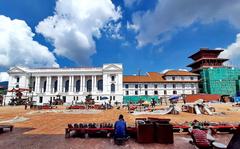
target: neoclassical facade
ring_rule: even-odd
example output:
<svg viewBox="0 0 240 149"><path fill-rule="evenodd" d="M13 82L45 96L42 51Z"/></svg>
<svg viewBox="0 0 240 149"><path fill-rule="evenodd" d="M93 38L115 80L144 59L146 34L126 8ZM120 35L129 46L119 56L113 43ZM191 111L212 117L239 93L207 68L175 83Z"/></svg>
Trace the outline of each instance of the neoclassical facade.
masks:
<svg viewBox="0 0 240 149"><path fill-rule="evenodd" d="M8 71L9 75L9 81L8 90L17 89L31 89L32 92L27 91L23 92L23 98L27 98L32 97L37 104L41 104L48 103L51 99L60 98L66 103L72 103L72 101L85 101L85 97L90 94L96 102L101 102L102 97L114 101L122 102L123 98L122 85L123 80L122 70L123 72L122 64L105 64L101 67L91 68L38 68L30 69L32 68L21 67L17 66L12 68ZM6 104L15 96L14 92L8 92L6 98Z"/></svg>

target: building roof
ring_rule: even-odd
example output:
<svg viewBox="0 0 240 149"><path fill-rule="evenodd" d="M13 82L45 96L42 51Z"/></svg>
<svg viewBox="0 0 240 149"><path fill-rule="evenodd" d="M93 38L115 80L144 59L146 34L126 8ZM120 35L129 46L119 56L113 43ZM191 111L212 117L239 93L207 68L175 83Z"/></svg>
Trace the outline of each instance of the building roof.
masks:
<svg viewBox="0 0 240 149"><path fill-rule="evenodd" d="M199 74L192 73L192 72L176 70L169 70L163 74L156 72L148 72L147 75L136 76L123 76L123 82L126 83L152 83L169 82L167 83L173 82L177 83L184 82L198 82L196 81L179 80L172 80L167 81L165 78L165 76L196 76Z"/></svg>
<svg viewBox="0 0 240 149"><path fill-rule="evenodd" d="M200 63L205 60L214 61L218 61L223 63L224 62L228 60L229 59L221 58L202 58L200 59L199 59L188 65L186 66L189 67L190 67L197 64L198 63Z"/></svg>
<svg viewBox="0 0 240 149"><path fill-rule="evenodd" d="M208 48L200 48L200 50L187 58L193 58L198 55L202 53L216 53L217 55L215 56L217 56L223 51L225 50L217 49L213 50Z"/></svg>
<svg viewBox="0 0 240 149"><path fill-rule="evenodd" d="M221 96L217 94L194 94L192 95L186 95L185 100L187 102L194 102L200 99L202 99L206 102L213 101L219 101L219 100Z"/></svg>
<svg viewBox="0 0 240 149"><path fill-rule="evenodd" d="M174 70L170 70L165 73L163 74L166 76L198 76L198 74L187 71Z"/></svg>

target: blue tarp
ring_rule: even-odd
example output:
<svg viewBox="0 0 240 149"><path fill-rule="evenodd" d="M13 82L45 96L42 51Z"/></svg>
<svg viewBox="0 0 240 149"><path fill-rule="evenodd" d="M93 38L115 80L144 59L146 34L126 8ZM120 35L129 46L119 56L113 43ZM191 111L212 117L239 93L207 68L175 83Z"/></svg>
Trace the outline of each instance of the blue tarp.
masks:
<svg viewBox="0 0 240 149"><path fill-rule="evenodd" d="M240 102L240 97L234 97L234 102Z"/></svg>

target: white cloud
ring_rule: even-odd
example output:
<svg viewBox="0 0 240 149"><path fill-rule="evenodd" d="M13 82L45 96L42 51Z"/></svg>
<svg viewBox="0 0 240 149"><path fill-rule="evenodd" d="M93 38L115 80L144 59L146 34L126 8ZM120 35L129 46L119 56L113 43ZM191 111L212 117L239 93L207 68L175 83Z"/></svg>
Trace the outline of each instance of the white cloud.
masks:
<svg viewBox="0 0 240 149"><path fill-rule="evenodd" d="M227 21L231 24L237 28L239 28L240 24L240 1L238 0L177 0L158 0L156 7L153 11L140 12L136 12L133 16L132 20L134 25L138 27L138 32L136 38L138 42L138 46L143 46L147 44L158 44L167 40L171 39L171 34L176 31L180 29L188 27L192 25L193 23L198 22L203 24L210 23L216 21Z"/></svg>
<svg viewBox="0 0 240 149"><path fill-rule="evenodd" d="M8 81L9 76L7 72L0 72L0 82L7 81Z"/></svg>
<svg viewBox="0 0 240 149"><path fill-rule="evenodd" d="M31 28L27 25L25 21L19 20L16 19L12 20L8 17L1 15L0 16L0 66L4 67L8 67L20 64L22 65L34 67L51 66L57 66L59 65L55 62L55 58L53 54L49 51L47 47L44 46L33 40L34 34L33 32L32 34Z"/></svg>
<svg viewBox="0 0 240 149"><path fill-rule="evenodd" d="M40 22L36 28L36 31L41 34L52 42L55 47L54 51L57 55L62 56L74 61L79 64L90 64L90 57L95 53L96 53L94 37L99 38L101 37L101 29L110 22L116 22L121 16L120 9L115 7L111 0L93 0L89 1L85 0L59 0L56 2L55 15L47 18Z"/></svg>
<svg viewBox="0 0 240 149"><path fill-rule="evenodd" d="M220 56L224 58L226 58L230 59L230 63L235 64L233 65L238 65L238 66L240 65L239 61L240 57L240 32L238 35L237 33L236 40L236 41L228 46L221 54Z"/></svg>
<svg viewBox="0 0 240 149"><path fill-rule="evenodd" d="M135 25L136 24L132 24L128 22L127 23L127 29L135 31L138 31L139 30L139 26Z"/></svg>

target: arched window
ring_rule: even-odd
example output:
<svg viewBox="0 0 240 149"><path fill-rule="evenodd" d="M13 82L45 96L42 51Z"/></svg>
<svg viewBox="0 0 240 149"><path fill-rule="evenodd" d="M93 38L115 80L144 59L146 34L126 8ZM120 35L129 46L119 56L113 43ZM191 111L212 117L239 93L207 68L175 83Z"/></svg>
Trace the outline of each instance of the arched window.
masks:
<svg viewBox="0 0 240 149"><path fill-rule="evenodd" d="M102 80L98 80L97 84L97 88L99 91L103 91L103 80L101 79Z"/></svg>
<svg viewBox="0 0 240 149"><path fill-rule="evenodd" d="M56 80L54 83L54 92L57 92L58 81Z"/></svg>
<svg viewBox="0 0 240 149"><path fill-rule="evenodd" d="M46 85L47 81L44 81L43 90L45 93L46 91Z"/></svg>
<svg viewBox="0 0 240 149"><path fill-rule="evenodd" d="M115 84L111 84L111 92L115 92Z"/></svg>
<svg viewBox="0 0 240 149"><path fill-rule="evenodd" d="M177 94L177 91L175 90L174 89L173 94Z"/></svg>
<svg viewBox="0 0 240 149"><path fill-rule="evenodd" d="M65 81L65 92L68 92L69 90L69 80Z"/></svg>
<svg viewBox="0 0 240 149"><path fill-rule="evenodd" d="M88 80L87 83L87 92L91 92L92 90L92 80Z"/></svg>
<svg viewBox="0 0 240 149"><path fill-rule="evenodd" d="M80 92L80 80L77 80L76 83L76 92Z"/></svg>

